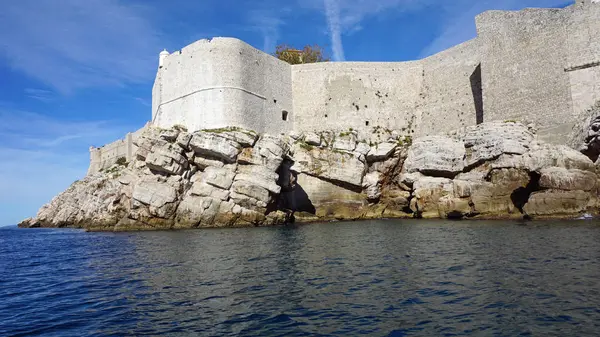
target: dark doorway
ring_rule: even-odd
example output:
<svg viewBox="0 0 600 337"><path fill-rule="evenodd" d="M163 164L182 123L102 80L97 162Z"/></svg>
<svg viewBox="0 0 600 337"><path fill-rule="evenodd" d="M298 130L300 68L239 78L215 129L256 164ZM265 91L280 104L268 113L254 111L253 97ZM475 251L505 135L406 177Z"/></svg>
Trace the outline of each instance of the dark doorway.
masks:
<svg viewBox="0 0 600 337"><path fill-rule="evenodd" d="M476 124L480 124L484 122L483 107L482 87L481 68L481 64L479 64L471 75L470 77L470 81L473 97L474 104L476 113Z"/></svg>

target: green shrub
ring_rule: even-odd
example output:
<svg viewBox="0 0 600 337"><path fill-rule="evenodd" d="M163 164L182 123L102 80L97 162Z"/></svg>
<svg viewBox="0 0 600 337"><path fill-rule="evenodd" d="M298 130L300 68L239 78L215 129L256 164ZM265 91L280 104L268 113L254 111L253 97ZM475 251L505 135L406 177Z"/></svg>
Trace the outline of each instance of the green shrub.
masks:
<svg viewBox="0 0 600 337"><path fill-rule="evenodd" d="M128 163L126 158L124 157L119 157L116 162L116 164L123 166L127 166Z"/></svg>

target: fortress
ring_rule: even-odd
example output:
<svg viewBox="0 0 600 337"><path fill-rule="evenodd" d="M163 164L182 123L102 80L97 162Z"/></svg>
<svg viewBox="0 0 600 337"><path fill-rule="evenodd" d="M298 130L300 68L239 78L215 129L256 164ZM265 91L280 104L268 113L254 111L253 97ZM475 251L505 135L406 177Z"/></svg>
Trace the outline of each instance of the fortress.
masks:
<svg viewBox="0 0 600 337"><path fill-rule="evenodd" d="M172 53L162 52L152 94L152 118L149 124L165 128L183 124L190 131L235 126L271 134L328 130L345 131L351 128L361 133L371 133L376 126L401 131L415 137L438 134L491 120L515 120L535 124L541 139L553 143L565 143L575 123L600 97L600 0L577 0L575 4L561 9L526 9L519 11L488 11L476 16L477 37L447 50L421 60L402 62L330 62L296 65L289 65L237 39L227 38L200 40ZM90 174L113 165L120 156L130 160L135 150L137 131L118 141L100 148L91 148Z"/></svg>

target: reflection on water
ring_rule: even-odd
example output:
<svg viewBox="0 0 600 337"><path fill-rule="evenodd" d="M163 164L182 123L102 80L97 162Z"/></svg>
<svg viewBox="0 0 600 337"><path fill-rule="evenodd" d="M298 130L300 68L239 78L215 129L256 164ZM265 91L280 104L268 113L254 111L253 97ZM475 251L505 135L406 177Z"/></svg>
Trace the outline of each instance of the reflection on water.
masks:
<svg viewBox="0 0 600 337"><path fill-rule="evenodd" d="M329 335L438 336L596 335L600 331L599 226L593 222L516 223L486 222L367 221L352 223L322 224L293 227L126 233L88 233L72 230L45 230L0 229L0 335L37 335L54 336L77 335L158 335L325 336Z"/></svg>

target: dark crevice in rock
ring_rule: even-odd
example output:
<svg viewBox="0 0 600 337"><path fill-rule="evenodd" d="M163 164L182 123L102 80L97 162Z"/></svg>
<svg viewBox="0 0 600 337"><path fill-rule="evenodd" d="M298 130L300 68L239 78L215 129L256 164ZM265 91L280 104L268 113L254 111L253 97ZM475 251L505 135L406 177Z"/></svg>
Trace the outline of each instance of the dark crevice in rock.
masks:
<svg viewBox="0 0 600 337"><path fill-rule="evenodd" d="M511 200L514 205L520 212L526 216L528 216L525 212L523 208L528 201L532 193L536 191L540 190L539 181L541 177L539 173L535 172L529 172L530 179L528 183L525 187L520 187L516 189L512 192L510 196Z"/></svg>

